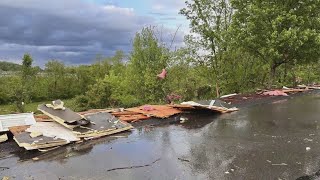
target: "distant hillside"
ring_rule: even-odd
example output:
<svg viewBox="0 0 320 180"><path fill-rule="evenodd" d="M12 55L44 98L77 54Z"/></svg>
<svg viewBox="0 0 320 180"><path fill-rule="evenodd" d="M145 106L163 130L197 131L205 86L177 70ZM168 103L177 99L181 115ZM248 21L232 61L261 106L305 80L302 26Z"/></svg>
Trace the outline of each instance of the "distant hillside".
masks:
<svg viewBox="0 0 320 180"><path fill-rule="evenodd" d="M22 67L22 65L17 64L9 62L1 61L0 62L0 71L20 71Z"/></svg>

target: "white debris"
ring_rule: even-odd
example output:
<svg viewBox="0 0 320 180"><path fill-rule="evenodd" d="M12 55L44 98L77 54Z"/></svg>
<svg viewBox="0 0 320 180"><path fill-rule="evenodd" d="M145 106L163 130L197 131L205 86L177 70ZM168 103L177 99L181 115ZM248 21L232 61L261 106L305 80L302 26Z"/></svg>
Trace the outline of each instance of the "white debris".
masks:
<svg viewBox="0 0 320 180"><path fill-rule="evenodd" d="M312 149L310 147L306 147L306 151L310 151Z"/></svg>
<svg viewBox="0 0 320 180"><path fill-rule="evenodd" d="M287 166L289 164L283 163L279 164L271 164L274 166Z"/></svg>
<svg viewBox="0 0 320 180"><path fill-rule="evenodd" d="M311 142L314 140L312 139L305 138L304 141Z"/></svg>

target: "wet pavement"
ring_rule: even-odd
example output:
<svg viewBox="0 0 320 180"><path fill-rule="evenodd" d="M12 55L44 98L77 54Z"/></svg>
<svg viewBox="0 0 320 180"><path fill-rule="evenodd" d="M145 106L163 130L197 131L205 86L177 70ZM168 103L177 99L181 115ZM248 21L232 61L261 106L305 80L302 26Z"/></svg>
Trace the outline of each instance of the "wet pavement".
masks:
<svg viewBox="0 0 320 180"><path fill-rule="evenodd" d="M313 93L307 95L288 98L247 107L242 107L239 112L219 116L205 113L193 114L184 114L173 118L170 122L155 126L140 126L131 132L118 134L114 137L109 137L61 148L38 156L38 161L30 160L30 153L24 154L20 152L6 159L0 159L0 167L9 167L9 169L0 168L0 177L9 176L18 179L54 180L59 179L93 180L116 179L196 179L295 179L305 175L315 174L320 168L320 94ZM178 123L181 116L190 120L183 123ZM126 167L126 169L107 170ZM168 120L160 120L164 122Z"/></svg>

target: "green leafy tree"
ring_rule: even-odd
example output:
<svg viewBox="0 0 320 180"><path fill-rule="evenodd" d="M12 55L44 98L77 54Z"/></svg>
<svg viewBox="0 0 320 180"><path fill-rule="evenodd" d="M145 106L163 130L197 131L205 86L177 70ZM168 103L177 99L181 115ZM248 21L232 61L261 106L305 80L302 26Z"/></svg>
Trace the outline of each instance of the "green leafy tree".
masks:
<svg viewBox="0 0 320 180"><path fill-rule="evenodd" d="M256 0L232 0L232 4L235 11L232 27L233 39L237 46L241 47L251 54L257 57L269 66L270 77L269 86L271 86L274 81L276 75L276 71L279 66L283 64L289 64L293 65L297 64L308 63L319 59L320 38L319 34L320 28L320 0L309 1L311 0L280 0L268 0L264 1Z"/></svg>
<svg viewBox="0 0 320 180"><path fill-rule="evenodd" d="M163 81L159 80L156 75L160 73L162 69L167 67L169 51L165 46L157 37L155 33L155 29L151 27L146 27L148 28L143 28L141 32L137 33L134 39L133 44L133 49L129 57L127 78L129 79L128 89L128 93L135 95L138 100L142 103L152 103L150 102L158 103L163 101L165 97L164 85Z"/></svg>
<svg viewBox="0 0 320 180"><path fill-rule="evenodd" d="M223 54L227 49L226 35L230 24L233 12L228 0L194 0L192 1L186 1L186 8L184 8L179 12L183 15L190 21L191 32L194 34L187 37L187 42L194 50L197 56L198 57L194 59L200 64L210 68L209 72L207 76L211 77L213 83L216 87L216 95L219 96L220 94L220 88L219 84L222 80L221 77L222 71L222 67L224 63Z"/></svg>

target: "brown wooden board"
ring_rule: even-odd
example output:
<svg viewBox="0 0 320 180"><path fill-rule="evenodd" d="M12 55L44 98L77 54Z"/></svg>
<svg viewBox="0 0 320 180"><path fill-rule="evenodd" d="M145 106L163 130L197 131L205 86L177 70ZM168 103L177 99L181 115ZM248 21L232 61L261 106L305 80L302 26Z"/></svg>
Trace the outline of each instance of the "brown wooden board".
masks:
<svg viewBox="0 0 320 180"><path fill-rule="evenodd" d="M147 116L142 114L134 114L132 115L122 115L118 117L120 120L128 122L135 122L137 121L150 119L151 118Z"/></svg>
<svg viewBox="0 0 320 180"><path fill-rule="evenodd" d="M27 130L25 129L27 129L31 126L18 126L14 127L10 127L9 129L10 131L14 136L24 132Z"/></svg>
<svg viewBox="0 0 320 180"><path fill-rule="evenodd" d="M143 114L147 116L150 116L160 118L167 118L176 114L178 114L182 112L182 111L166 105L147 105L138 107L133 108L129 108L125 110L128 111L135 112ZM149 110L146 110L147 109Z"/></svg>

